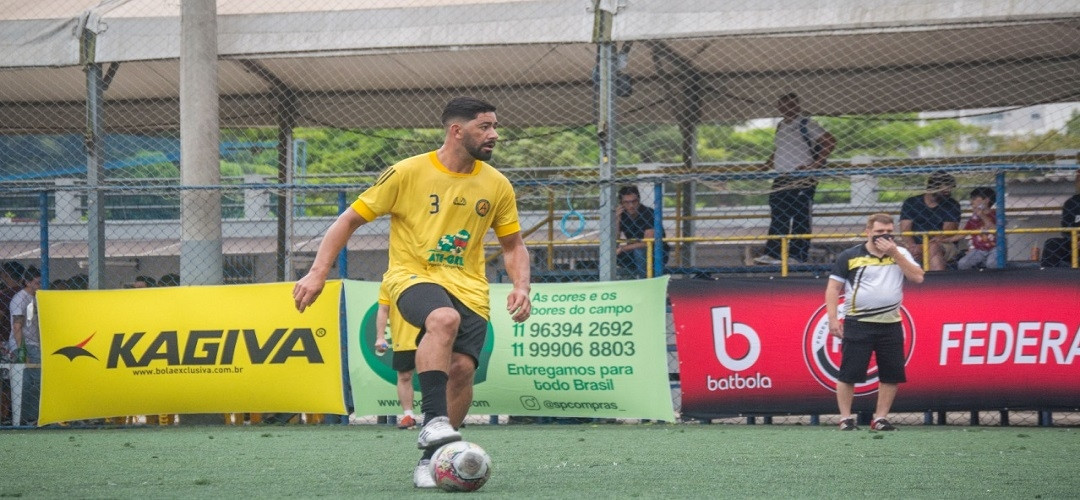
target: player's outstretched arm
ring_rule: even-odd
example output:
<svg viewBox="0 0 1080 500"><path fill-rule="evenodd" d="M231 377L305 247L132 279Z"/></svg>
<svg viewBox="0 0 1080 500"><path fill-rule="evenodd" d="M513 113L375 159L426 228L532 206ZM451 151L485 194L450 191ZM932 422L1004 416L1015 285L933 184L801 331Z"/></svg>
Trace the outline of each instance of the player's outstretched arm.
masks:
<svg viewBox="0 0 1080 500"><path fill-rule="evenodd" d="M306 275L295 284L293 294L295 305L298 311L302 312L317 299L323 288L329 272L332 267L334 259L345 246L350 236L367 221L352 209L348 208L342 213L328 229L319 246L314 262Z"/></svg>
<svg viewBox="0 0 1080 500"><path fill-rule="evenodd" d="M524 322L531 314L531 302L530 298L531 284L531 267L528 250L523 241L520 232L518 232L500 237L499 241L502 248L506 270L513 284L513 289L507 297L507 309L515 322Z"/></svg>

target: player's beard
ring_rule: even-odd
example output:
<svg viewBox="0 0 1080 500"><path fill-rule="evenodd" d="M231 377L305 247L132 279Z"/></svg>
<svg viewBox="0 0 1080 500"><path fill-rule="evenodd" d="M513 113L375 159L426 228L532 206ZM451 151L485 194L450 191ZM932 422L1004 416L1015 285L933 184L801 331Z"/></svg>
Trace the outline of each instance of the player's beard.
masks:
<svg viewBox="0 0 1080 500"><path fill-rule="evenodd" d="M475 159L483 161L487 161L491 159L495 143L496 142L492 141L487 143L473 144L465 144L464 146L467 152ZM489 152L483 149L486 145L492 148Z"/></svg>

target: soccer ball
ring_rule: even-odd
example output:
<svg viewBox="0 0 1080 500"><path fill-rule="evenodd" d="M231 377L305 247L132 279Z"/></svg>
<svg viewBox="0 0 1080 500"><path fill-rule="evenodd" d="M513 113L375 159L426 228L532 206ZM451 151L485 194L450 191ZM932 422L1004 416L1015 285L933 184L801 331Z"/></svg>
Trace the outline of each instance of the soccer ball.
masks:
<svg viewBox="0 0 1080 500"><path fill-rule="evenodd" d="M489 455L478 445L464 441L455 441L438 448L431 459L431 468L436 485L443 490L452 492L465 491L475 491L485 484L491 473L491 461Z"/></svg>

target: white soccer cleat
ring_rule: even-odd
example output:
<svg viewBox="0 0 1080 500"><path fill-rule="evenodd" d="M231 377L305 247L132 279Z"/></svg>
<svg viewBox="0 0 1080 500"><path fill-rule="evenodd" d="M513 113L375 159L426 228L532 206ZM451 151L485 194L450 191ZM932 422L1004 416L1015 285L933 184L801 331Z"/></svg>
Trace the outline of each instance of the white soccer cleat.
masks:
<svg viewBox="0 0 1080 500"><path fill-rule="evenodd" d="M431 468L431 461L428 459L421 459L415 467L413 479L415 488L436 488L437 486Z"/></svg>
<svg viewBox="0 0 1080 500"><path fill-rule="evenodd" d="M461 434L452 427L447 416L433 417L430 422L426 422L419 435L418 440L418 448L423 449L439 447L447 443L461 440Z"/></svg>

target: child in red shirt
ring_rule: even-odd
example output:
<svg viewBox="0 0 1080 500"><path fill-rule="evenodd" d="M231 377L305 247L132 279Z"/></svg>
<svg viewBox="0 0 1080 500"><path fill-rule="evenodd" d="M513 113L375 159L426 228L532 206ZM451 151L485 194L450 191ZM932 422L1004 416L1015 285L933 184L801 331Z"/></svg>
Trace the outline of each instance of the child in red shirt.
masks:
<svg viewBox="0 0 1080 500"><path fill-rule="evenodd" d="M971 191L970 196L972 213L962 229L967 230L982 230L987 232L970 235L970 244L966 254L958 260L957 265L960 270L970 269L976 267L997 268L996 237L996 211L992 208L996 198L996 193L994 189L989 187L977 187ZM961 239L966 236L956 236L955 240Z"/></svg>

